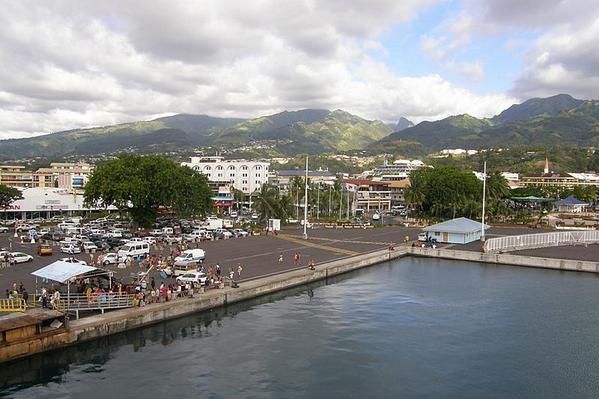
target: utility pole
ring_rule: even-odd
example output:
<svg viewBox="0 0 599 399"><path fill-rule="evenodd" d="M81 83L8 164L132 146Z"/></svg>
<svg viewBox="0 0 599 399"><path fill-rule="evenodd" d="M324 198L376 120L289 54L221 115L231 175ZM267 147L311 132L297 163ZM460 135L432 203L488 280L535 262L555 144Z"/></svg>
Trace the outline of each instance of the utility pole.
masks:
<svg viewBox="0 0 599 399"><path fill-rule="evenodd" d="M350 192L348 189L347 194L347 218L349 221L350 215Z"/></svg>
<svg viewBox="0 0 599 399"><path fill-rule="evenodd" d="M332 185L329 185L329 206L328 215L329 219L331 216L331 212L332 206L331 208L332 202Z"/></svg>
<svg viewBox="0 0 599 399"><path fill-rule="evenodd" d="M306 239L308 238L307 233L307 228L308 200L308 156L306 156L305 173L305 185L304 212L304 219L303 238Z"/></svg>
<svg viewBox="0 0 599 399"><path fill-rule="evenodd" d="M486 193L486 180L487 176L486 171L486 161L484 161L483 172L483 187L482 206L482 210L481 231L481 241L484 242L485 240L485 215Z"/></svg>
<svg viewBox="0 0 599 399"><path fill-rule="evenodd" d="M320 196L320 182L317 187L317 211L316 218L319 219L320 217L319 212L320 214L320 208L319 210L320 204L319 200Z"/></svg>

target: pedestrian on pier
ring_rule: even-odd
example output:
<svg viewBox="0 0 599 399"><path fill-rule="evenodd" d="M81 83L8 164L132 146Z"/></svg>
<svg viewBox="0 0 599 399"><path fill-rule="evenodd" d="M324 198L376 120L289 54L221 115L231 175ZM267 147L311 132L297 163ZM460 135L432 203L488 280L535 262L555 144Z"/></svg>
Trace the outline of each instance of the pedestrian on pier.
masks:
<svg viewBox="0 0 599 399"><path fill-rule="evenodd" d="M241 264L238 263L237 271L238 275L238 279L241 279L241 273L243 269L241 265Z"/></svg>
<svg viewBox="0 0 599 399"><path fill-rule="evenodd" d="M278 263L281 264L282 264L284 260L283 255L283 253L281 252L278 259Z"/></svg>

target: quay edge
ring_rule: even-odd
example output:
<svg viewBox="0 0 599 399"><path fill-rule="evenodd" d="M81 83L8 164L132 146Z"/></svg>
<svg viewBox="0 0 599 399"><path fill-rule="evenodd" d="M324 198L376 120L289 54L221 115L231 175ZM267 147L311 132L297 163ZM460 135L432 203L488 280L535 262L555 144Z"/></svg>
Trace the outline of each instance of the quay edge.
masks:
<svg viewBox="0 0 599 399"><path fill-rule="evenodd" d="M313 282L406 256L430 257L454 260L537 268L565 271L586 272L599 274L599 262L595 262L505 254L494 254L451 249L406 247L401 246L391 250L386 249L337 260L318 265L313 272L305 268L245 281L241 283L239 288L214 289L198 295L193 298L181 299L134 308L129 308L69 321L69 326L56 334L47 334L8 345L0 345L0 363L22 358L46 351L60 348L134 329L199 312L217 308L232 303L244 301Z"/></svg>
<svg viewBox="0 0 599 399"><path fill-rule="evenodd" d="M192 298L180 299L134 308L129 308L69 321L67 328L56 334L47 334L43 336L34 336L29 339L6 345L0 345L0 363L15 360L50 350L58 349L83 342L134 329L199 312L216 308L233 303L247 300L318 281L405 256L408 251L403 247L397 247L392 250L386 249L337 260L318 265L314 271L305 268L240 282L239 288L216 289L197 294Z"/></svg>

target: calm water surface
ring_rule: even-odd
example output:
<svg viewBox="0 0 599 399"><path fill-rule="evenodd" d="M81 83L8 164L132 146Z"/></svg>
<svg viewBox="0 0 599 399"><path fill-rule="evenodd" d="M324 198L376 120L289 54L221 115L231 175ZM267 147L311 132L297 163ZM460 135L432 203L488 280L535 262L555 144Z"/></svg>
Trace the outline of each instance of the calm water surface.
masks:
<svg viewBox="0 0 599 399"><path fill-rule="evenodd" d="M591 275L424 259L404 259L344 276L328 285L320 284L279 294L212 312L183 318L0 367L0 396L19 398L168 398L365 398L431 397L448 398L532 398L599 397L599 277Z"/></svg>

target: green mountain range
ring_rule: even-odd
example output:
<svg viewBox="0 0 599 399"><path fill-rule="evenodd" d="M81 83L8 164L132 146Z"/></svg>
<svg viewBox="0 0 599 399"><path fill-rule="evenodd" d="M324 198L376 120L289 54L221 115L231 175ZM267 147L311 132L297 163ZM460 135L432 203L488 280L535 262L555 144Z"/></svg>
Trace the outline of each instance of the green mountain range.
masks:
<svg viewBox="0 0 599 399"><path fill-rule="evenodd" d="M537 98L528 100L521 104L513 105L495 117L488 119L479 119L466 114L455 116L432 122L422 122L414 126L392 134L371 145L369 150L376 151L404 146L408 143L422 145L427 152L450 148L478 149L483 148L502 148L519 145L534 145L549 146L559 144L572 144L582 146L599 146L599 101L594 100L582 101L565 94L555 96L543 99Z"/></svg>
<svg viewBox="0 0 599 399"><path fill-rule="evenodd" d="M362 149L392 133L392 129L380 121L369 121L341 110L334 111L315 109L307 109L293 112L286 111L272 115L250 119L228 118L218 118L205 115L180 114L144 122L127 123L111 126L65 131L30 138L6 140L0 141L0 159L4 160L42 157L49 158L58 158L70 155L110 154L124 151L147 152L162 152L182 150L203 146L223 146L228 148L267 142L272 146L272 154L291 155L298 153L316 154L358 149Z"/></svg>
<svg viewBox="0 0 599 399"><path fill-rule="evenodd" d="M196 148L204 146L245 152L246 156L255 154L278 156L302 153L317 154L355 150L366 150L371 153L393 153L405 156L419 156L446 148L478 149L483 148L503 148L520 145L549 146L567 144L583 146L599 146L599 100L577 100L565 93L547 98L535 98L513 105L493 118L481 119L465 114L452 116L436 121L425 121L413 126L403 117L397 125L387 125L380 121L370 121L340 110L309 109L283 112L251 119L220 118L203 115L180 114L148 121L66 131L24 139L0 140L0 160L47 158L59 159L71 155L96 155L132 151L142 153L178 151L192 151Z"/></svg>

